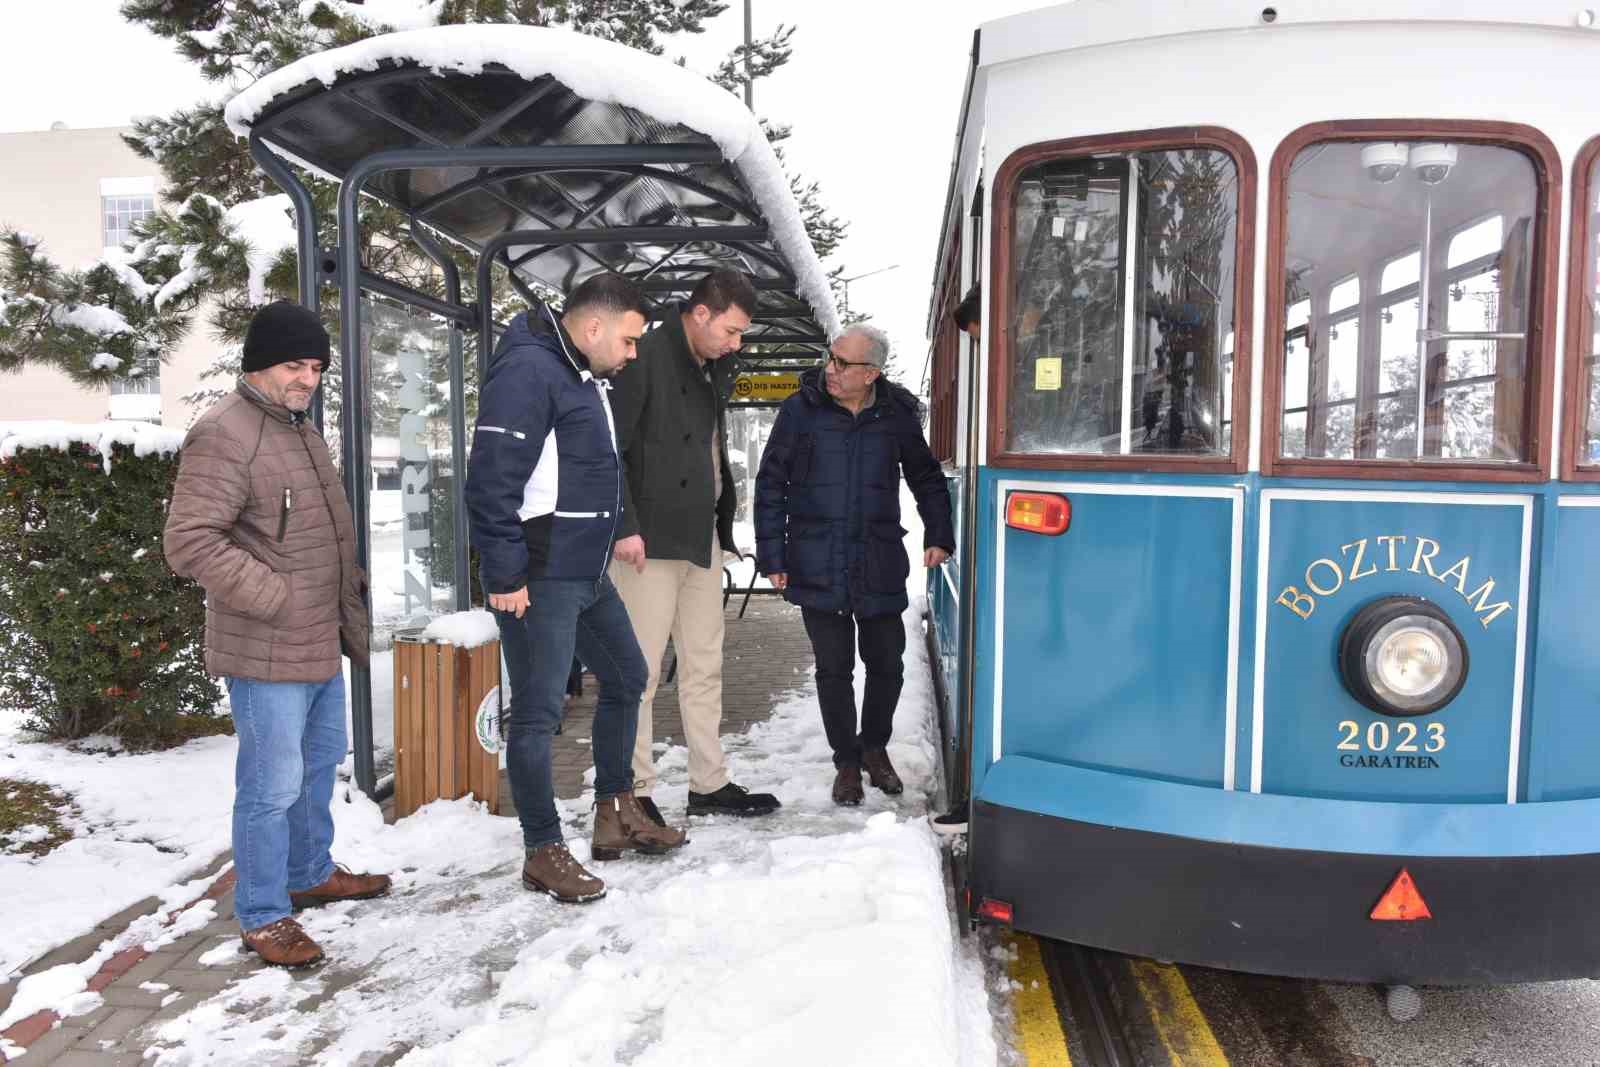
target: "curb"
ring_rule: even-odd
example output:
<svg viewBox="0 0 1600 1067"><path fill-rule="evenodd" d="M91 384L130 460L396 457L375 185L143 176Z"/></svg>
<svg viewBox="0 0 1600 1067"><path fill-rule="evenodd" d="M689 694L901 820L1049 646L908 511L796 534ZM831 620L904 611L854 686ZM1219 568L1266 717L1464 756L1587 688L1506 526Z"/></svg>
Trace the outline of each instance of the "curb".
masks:
<svg viewBox="0 0 1600 1067"><path fill-rule="evenodd" d="M25 1050L60 1023L62 1018L53 1010L44 1009L13 1024L0 1034L0 1038ZM86 991L99 993L151 954L138 945L115 952L87 982ZM218 899L233 887L236 879L236 869L232 867L217 877L201 896L172 912L164 925L171 925L180 914L202 901ZM0 1050L0 1063L8 1062L4 1052Z"/></svg>

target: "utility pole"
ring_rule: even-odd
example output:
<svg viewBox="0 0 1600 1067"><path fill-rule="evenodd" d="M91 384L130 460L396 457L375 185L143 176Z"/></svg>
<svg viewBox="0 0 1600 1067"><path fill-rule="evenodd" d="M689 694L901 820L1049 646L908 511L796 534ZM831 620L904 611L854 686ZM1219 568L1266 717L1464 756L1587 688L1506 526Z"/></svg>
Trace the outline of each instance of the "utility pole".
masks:
<svg viewBox="0 0 1600 1067"><path fill-rule="evenodd" d="M897 269L900 264L894 264L853 276L839 279L841 284L843 298L842 303L842 312L849 313L849 286L852 282Z"/></svg>
<svg viewBox="0 0 1600 1067"><path fill-rule="evenodd" d="M744 101L748 110L753 110L753 82L751 76L751 65L750 52L752 41L752 0L744 0Z"/></svg>

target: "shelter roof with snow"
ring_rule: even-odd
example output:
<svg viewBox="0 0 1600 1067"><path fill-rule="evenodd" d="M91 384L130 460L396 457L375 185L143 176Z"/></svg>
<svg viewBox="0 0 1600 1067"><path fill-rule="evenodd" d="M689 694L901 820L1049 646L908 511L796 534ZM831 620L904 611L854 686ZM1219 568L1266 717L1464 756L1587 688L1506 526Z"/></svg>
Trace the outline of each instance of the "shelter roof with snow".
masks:
<svg viewBox="0 0 1600 1067"><path fill-rule="evenodd" d="M536 27L464 25L391 33L304 58L261 79L231 100L226 113L230 127L282 157L343 182L358 170L362 192L380 198L422 224L510 268L519 288L531 280L564 292L595 271L612 270L635 279L658 304L683 296L705 270L724 266L742 270L755 279L762 303L748 342L763 341L815 359L839 326L831 295L783 170L758 122L736 97L701 76L659 57L570 31ZM527 162L529 148L547 149L541 161ZM396 165L372 169L374 159Z"/></svg>

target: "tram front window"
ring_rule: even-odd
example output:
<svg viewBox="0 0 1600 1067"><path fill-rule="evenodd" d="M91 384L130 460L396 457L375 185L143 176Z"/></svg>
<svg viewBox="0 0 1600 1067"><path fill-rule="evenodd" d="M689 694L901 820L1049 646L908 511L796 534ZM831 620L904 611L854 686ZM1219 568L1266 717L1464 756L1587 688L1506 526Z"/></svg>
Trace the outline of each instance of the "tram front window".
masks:
<svg viewBox="0 0 1600 1067"><path fill-rule="evenodd" d="M1309 145L1296 156L1288 177L1284 310L1285 341L1279 454L1286 458L1527 462L1530 454L1526 418L1531 411L1527 362L1537 178L1534 164L1521 151L1499 146L1430 142L1334 142Z"/></svg>
<svg viewBox="0 0 1600 1067"><path fill-rule="evenodd" d="M1108 454L1159 453L1222 455L1231 450L1232 419L1224 390L1231 388L1237 188L1237 168L1228 154L1217 150L1191 149L1056 159L1032 165L1020 173L1014 193L1008 318L1009 372L1006 393L1007 452Z"/></svg>

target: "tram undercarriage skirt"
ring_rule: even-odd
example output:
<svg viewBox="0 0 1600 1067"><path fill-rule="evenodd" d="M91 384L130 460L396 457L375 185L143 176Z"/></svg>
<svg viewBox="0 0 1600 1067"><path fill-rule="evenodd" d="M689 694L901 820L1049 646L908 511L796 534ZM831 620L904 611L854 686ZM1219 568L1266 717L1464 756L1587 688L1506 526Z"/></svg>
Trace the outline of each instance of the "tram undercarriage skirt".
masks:
<svg viewBox="0 0 1600 1067"><path fill-rule="evenodd" d="M1249 846L1110 827L1019 810L978 799L973 803L970 868L973 900L987 897L1012 903L1016 929L1135 955L1255 973L1385 983L1472 985L1600 976L1600 909L1593 904L1593 887L1600 883L1600 854L1479 858L1370 855ZM1413 922L1371 921L1371 909L1402 867L1408 869L1432 911L1433 919Z"/></svg>

